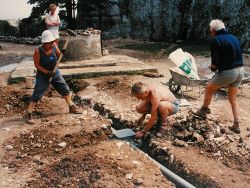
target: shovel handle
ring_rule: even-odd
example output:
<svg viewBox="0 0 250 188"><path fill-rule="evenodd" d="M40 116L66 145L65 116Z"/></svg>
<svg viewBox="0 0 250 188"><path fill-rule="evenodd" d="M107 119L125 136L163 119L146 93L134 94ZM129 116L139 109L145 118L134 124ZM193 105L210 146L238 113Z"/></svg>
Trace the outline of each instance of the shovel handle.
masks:
<svg viewBox="0 0 250 188"><path fill-rule="evenodd" d="M59 65L59 63L60 63L62 59L64 54L62 53L60 53L60 55L55 66L53 70L54 73ZM71 39L71 35L69 35L62 49L65 50L67 47ZM51 76L49 79L50 83L52 79L52 78Z"/></svg>

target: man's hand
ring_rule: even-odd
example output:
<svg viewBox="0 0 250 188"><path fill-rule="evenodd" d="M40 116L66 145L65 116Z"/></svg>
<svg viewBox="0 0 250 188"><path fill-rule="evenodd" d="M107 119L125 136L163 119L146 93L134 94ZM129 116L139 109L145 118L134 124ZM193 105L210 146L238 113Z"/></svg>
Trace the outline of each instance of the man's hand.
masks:
<svg viewBox="0 0 250 188"><path fill-rule="evenodd" d="M55 74L55 72L53 71L48 71L47 75L50 77L53 77Z"/></svg>
<svg viewBox="0 0 250 188"><path fill-rule="evenodd" d="M136 134L135 138L136 137L137 138L141 138L146 134L142 131L137 131Z"/></svg>

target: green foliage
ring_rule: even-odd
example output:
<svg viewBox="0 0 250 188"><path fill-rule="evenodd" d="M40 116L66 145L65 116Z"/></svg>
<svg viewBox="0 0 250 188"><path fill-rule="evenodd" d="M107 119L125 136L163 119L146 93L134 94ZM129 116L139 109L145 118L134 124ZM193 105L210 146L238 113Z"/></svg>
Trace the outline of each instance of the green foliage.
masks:
<svg viewBox="0 0 250 188"><path fill-rule="evenodd" d="M16 36L17 34L17 28L11 25L10 24L8 21L4 20L0 20L0 35L3 36Z"/></svg>

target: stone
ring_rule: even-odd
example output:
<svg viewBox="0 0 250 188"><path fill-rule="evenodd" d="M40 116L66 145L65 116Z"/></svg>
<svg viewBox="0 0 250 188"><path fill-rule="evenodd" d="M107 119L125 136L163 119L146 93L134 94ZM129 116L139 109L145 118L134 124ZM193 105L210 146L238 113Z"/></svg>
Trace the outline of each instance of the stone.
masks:
<svg viewBox="0 0 250 188"><path fill-rule="evenodd" d="M213 154L213 156L221 156L221 151L217 151L219 152Z"/></svg>
<svg viewBox="0 0 250 188"><path fill-rule="evenodd" d="M137 186L141 186L143 184L143 180L140 178L138 178L134 180L133 183L133 184Z"/></svg>
<svg viewBox="0 0 250 188"><path fill-rule="evenodd" d="M204 137L201 135L195 132L194 132L192 136L192 140L196 141L196 143L200 143L204 142Z"/></svg>
<svg viewBox="0 0 250 188"><path fill-rule="evenodd" d="M8 104L6 104L5 107L9 112L10 110L10 105Z"/></svg>
<svg viewBox="0 0 250 188"><path fill-rule="evenodd" d="M184 141L176 139L175 139L173 143L174 146L181 147L188 147L188 144Z"/></svg>
<svg viewBox="0 0 250 188"><path fill-rule="evenodd" d="M142 164L138 161L134 160L133 159L132 164L136 165L140 165Z"/></svg>
<svg viewBox="0 0 250 188"><path fill-rule="evenodd" d="M225 137L220 137L216 138L213 138L213 139L216 143L220 143L224 141L225 139Z"/></svg>
<svg viewBox="0 0 250 188"><path fill-rule="evenodd" d="M240 137L239 142L239 143L243 143L244 142L242 137Z"/></svg>
<svg viewBox="0 0 250 188"><path fill-rule="evenodd" d="M11 145L6 145L5 148L7 150L12 150L13 148L13 146Z"/></svg>
<svg viewBox="0 0 250 188"><path fill-rule="evenodd" d="M40 148L42 145L39 143L37 143L33 145L33 147Z"/></svg>
<svg viewBox="0 0 250 188"><path fill-rule="evenodd" d="M184 132L180 132L175 135L176 138L180 140L184 140L185 136L185 132L183 131Z"/></svg>
<svg viewBox="0 0 250 188"><path fill-rule="evenodd" d="M131 180L133 176L133 173L128 173L130 174L126 174L126 179Z"/></svg>
<svg viewBox="0 0 250 188"><path fill-rule="evenodd" d="M34 159L38 161L42 158L38 155L35 155L34 158Z"/></svg>
<svg viewBox="0 0 250 188"><path fill-rule="evenodd" d="M222 127L220 130L221 135L222 134L225 134L226 133L226 129Z"/></svg>
<svg viewBox="0 0 250 188"><path fill-rule="evenodd" d="M232 135L227 135L227 139L228 138L230 142L234 142L234 139Z"/></svg>
<svg viewBox="0 0 250 188"><path fill-rule="evenodd" d="M63 148L65 148L67 144L66 142L62 142L57 145Z"/></svg>

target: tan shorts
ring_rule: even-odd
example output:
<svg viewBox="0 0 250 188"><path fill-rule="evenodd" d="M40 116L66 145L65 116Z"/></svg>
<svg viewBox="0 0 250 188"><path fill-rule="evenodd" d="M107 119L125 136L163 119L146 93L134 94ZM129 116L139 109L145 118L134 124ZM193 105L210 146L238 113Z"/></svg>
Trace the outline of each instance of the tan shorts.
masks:
<svg viewBox="0 0 250 188"><path fill-rule="evenodd" d="M244 67L239 67L232 69L223 71L215 74L211 82L214 84L218 85L222 87L230 87L228 86L235 87L239 87L244 76Z"/></svg>

